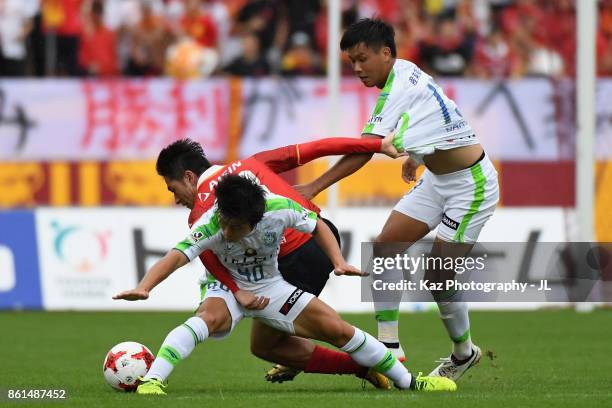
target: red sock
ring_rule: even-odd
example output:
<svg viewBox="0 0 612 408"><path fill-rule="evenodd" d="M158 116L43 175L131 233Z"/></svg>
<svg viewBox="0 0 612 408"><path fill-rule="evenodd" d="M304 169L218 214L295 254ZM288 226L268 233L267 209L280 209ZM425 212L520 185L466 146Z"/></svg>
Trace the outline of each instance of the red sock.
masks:
<svg viewBox="0 0 612 408"><path fill-rule="evenodd" d="M314 350L303 372L310 373L337 374L354 374L363 376L367 373L368 369L359 365L346 352L339 352L316 345Z"/></svg>

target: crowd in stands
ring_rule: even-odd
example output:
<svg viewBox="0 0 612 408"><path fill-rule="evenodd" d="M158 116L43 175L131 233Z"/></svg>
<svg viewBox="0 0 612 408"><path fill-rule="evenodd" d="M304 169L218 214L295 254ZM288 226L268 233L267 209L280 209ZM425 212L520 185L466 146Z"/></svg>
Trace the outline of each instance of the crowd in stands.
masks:
<svg viewBox="0 0 612 408"><path fill-rule="evenodd" d="M89 76L96 77L169 75L180 78L195 78L212 74L246 76L285 75L315 76L324 75L327 49L327 0L0 0L0 76ZM347 25L361 18L376 16L392 23L395 28L399 57L415 62L434 75L485 78L540 76L562 77L575 75L576 57L576 0L342 0L342 25ZM598 24L596 44L598 75L612 76L612 0L600 0L598 4ZM350 64L344 59L343 73L350 75Z"/></svg>

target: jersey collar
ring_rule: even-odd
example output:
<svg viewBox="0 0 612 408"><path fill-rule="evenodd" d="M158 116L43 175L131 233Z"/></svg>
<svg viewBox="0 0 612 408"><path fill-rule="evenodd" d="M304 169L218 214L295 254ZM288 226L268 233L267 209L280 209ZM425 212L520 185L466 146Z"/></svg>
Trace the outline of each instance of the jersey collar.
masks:
<svg viewBox="0 0 612 408"><path fill-rule="evenodd" d="M224 167L220 165L212 165L212 166L208 168L205 172L201 174L198 180L197 187L199 188L204 181L209 178L210 178L216 173Z"/></svg>

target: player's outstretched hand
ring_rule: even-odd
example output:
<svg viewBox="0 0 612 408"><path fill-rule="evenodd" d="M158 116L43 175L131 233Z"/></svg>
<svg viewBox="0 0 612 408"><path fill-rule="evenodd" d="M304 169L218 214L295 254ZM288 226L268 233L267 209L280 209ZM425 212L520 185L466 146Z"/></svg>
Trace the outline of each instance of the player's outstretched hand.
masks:
<svg viewBox="0 0 612 408"><path fill-rule="evenodd" d="M310 200L316 196L317 194L311 183L306 184L294 185L293 188L301 194L305 199Z"/></svg>
<svg viewBox="0 0 612 408"><path fill-rule="evenodd" d="M261 310L265 308L268 304L270 299L267 297L254 295L252 292L245 290L239 290L234 293L234 296L240 305L250 310Z"/></svg>
<svg viewBox="0 0 612 408"><path fill-rule="evenodd" d="M411 158L409 156L404 162L402 166L402 179L407 183L409 183L416 180L416 171L418 167L418 163Z"/></svg>
<svg viewBox="0 0 612 408"><path fill-rule="evenodd" d="M134 289L126 291L125 291L118 294L112 297L115 301L121 299L131 301L140 300L144 300L148 298L149 296L149 292L145 290L139 289Z"/></svg>
<svg viewBox="0 0 612 408"><path fill-rule="evenodd" d="M395 135L395 132L391 132L382 140L381 149L381 153L393 158L403 157L408 155L408 153L398 151L397 147L393 143Z"/></svg>
<svg viewBox="0 0 612 408"><path fill-rule="evenodd" d="M368 274L369 273L360 271L359 269L345 262L345 263L337 265L334 267L334 271L335 275L339 276L343 275L350 276L368 276Z"/></svg>

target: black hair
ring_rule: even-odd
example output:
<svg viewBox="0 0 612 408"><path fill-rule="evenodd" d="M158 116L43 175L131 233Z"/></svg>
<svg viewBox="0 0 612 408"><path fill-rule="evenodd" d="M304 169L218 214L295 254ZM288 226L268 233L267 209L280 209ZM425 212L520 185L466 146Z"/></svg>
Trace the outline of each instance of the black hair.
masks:
<svg viewBox="0 0 612 408"><path fill-rule="evenodd" d="M263 189L257 182L250 178L236 175L227 175L221 179L215 189L215 193L217 202L217 207L221 216L225 218L237 219L247 221L252 228L262 219L265 209L265 193Z"/></svg>
<svg viewBox="0 0 612 408"><path fill-rule="evenodd" d="M382 20L366 18L358 21L350 25L343 34L340 44L341 51L345 51L363 42L368 47L376 51L385 46L390 48L391 56L395 58L397 53L394 37L395 33L393 27L389 24Z"/></svg>
<svg viewBox="0 0 612 408"><path fill-rule="evenodd" d="M205 156L203 149L199 143L187 138L178 140L165 147L159 154L156 164L156 170L158 174L171 180L181 180L186 170L190 170L199 176L212 165Z"/></svg>

